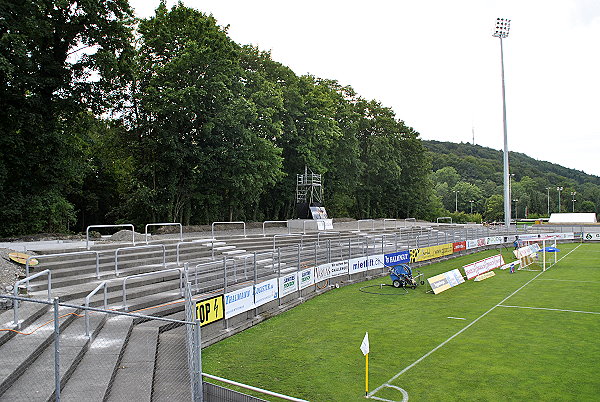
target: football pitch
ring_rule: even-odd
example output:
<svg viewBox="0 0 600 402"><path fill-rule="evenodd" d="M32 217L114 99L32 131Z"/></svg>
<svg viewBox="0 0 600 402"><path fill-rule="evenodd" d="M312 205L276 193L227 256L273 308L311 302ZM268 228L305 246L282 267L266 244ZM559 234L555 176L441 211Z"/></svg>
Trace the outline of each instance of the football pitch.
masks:
<svg viewBox="0 0 600 402"><path fill-rule="evenodd" d="M437 295L424 293L425 286L392 295L367 294L358 290L364 286L391 282L385 277L332 290L243 332L203 350L203 372L311 401L365 401L365 359L360 349L365 332L369 332L369 397L375 400L403 401L477 400L482 401L515 400L598 400L600 393L600 244L559 244L558 262L545 271L495 271L495 276L480 282L469 281ZM494 251L486 251L425 266L419 269L429 277L499 253ZM510 250L502 249L505 261L514 261Z"/></svg>

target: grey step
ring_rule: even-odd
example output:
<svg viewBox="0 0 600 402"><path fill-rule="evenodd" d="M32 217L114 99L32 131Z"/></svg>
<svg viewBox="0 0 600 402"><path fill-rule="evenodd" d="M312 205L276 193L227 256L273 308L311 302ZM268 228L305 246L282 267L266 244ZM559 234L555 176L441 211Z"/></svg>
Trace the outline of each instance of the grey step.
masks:
<svg viewBox="0 0 600 402"><path fill-rule="evenodd" d="M220 241L216 242L208 243L206 243L202 245L210 248L213 248L217 246L222 246L226 245L226 242Z"/></svg>
<svg viewBox="0 0 600 402"><path fill-rule="evenodd" d="M236 246L231 246L232 245L228 246L224 246L216 247L213 250L222 252L228 250L232 250L236 249Z"/></svg>
<svg viewBox="0 0 600 402"><path fill-rule="evenodd" d="M83 358L61 392L61 401L95 401L102 402L112 383L114 374L116 373L121 355L133 323L132 317L118 315L109 317L103 327L89 347Z"/></svg>
<svg viewBox="0 0 600 402"><path fill-rule="evenodd" d="M186 401L191 400L191 391L190 382L187 365L187 353L185 341L185 327L178 327L170 331L159 334L159 346L157 351L154 384L153 400L160 401L172 400L175 401Z"/></svg>
<svg viewBox="0 0 600 402"><path fill-rule="evenodd" d="M246 250L240 249L231 249L233 250L223 251L222 253L223 255L232 256L233 256L246 253ZM234 247L236 246L231 246Z"/></svg>
<svg viewBox="0 0 600 402"><path fill-rule="evenodd" d="M55 353L53 342L49 342L44 349L39 352L24 368L14 371L20 374L1 396L0 399L9 401L26 400L45 401L54 398L55 382L54 375ZM84 335L83 324L77 325L72 324L61 330L60 337L60 372L61 384L65 384L83 357L92 340ZM94 316L92 320L95 330L94 334L102 328L105 317ZM11 342L11 357L18 358L14 354L19 346L17 342ZM53 339L52 327L47 331L49 338ZM2 360L9 358L5 353Z"/></svg>
<svg viewBox="0 0 600 402"><path fill-rule="evenodd" d="M107 396L107 401L131 401L135 400L146 401L151 401L152 391L153 375L154 371L159 329L156 325L157 321L152 321L151 325L143 324L136 325L132 330L130 337L115 375L114 381Z"/></svg>

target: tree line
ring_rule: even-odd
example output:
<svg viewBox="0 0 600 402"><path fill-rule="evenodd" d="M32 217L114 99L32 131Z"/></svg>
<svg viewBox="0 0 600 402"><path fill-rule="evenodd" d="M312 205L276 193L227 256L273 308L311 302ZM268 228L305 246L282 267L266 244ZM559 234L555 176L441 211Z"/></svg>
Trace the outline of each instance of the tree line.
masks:
<svg viewBox="0 0 600 402"><path fill-rule="evenodd" d="M298 75L257 47L235 43L213 17L178 3L170 9L162 1L151 18L135 19L127 0L39 0L11 1L0 3L0 150L0 237L42 232L82 231L89 224L131 222L137 224L162 221L200 224L225 220L256 221L294 217L296 176L307 166L324 177L326 207L332 216L436 219L454 210L447 197L454 188L468 188L479 196L473 215L459 216L463 220L480 219L487 214L484 200L499 195L497 171L486 167L487 179L470 183L468 173L446 171L435 163L440 159L428 151L418 133L377 100L364 99L350 86L310 75Z"/></svg>

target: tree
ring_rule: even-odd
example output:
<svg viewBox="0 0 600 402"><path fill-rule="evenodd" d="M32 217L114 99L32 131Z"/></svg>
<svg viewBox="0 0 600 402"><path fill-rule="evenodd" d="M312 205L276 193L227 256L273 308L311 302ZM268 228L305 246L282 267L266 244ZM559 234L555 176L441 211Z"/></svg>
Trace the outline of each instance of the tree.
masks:
<svg viewBox="0 0 600 402"><path fill-rule="evenodd" d="M130 47L132 12L125 0L89 0L83 1L31 0L3 2L0 6L0 80L3 84L0 88L0 149L0 203L3 207L0 211L0 236L44 231L66 230L75 217L74 207L66 197L81 185L85 162L82 139L86 136L86 110L99 112L110 103L111 94L126 81Z"/></svg>
<svg viewBox="0 0 600 402"><path fill-rule="evenodd" d="M503 203L503 197L497 194L493 195L486 200L485 206L484 219L487 221L502 221L504 216Z"/></svg>
<svg viewBox="0 0 600 402"><path fill-rule="evenodd" d="M256 74L246 73L240 64L240 49L227 35L226 30L218 26L214 18L179 4L168 10L162 1L155 16L140 22L141 44L138 57L139 68L134 96L136 102L133 146L136 172L135 184L130 201L130 214L145 222L161 220L191 222L203 222L243 217L246 210L256 205L267 186L273 185L280 176L281 163L280 150L271 142L281 131L281 125L272 118L279 110L281 102L273 88Z"/></svg>

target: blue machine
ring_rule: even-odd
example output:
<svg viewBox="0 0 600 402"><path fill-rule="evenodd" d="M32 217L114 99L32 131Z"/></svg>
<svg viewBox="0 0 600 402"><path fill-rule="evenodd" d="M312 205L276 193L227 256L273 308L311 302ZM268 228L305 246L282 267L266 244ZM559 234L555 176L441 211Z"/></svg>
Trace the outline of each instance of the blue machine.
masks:
<svg viewBox="0 0 600 402"><path fill-rule="evenodd" d="M400 264L393 266L389 267L390 271L390 277L392 281L392 286L396 288L404 288L409 287L415 289L419 284L423 285L425 283L422 279L423 274L419 272L415 277L411 268L406 264Z"/></svg>

